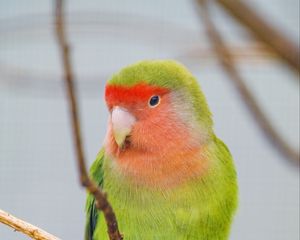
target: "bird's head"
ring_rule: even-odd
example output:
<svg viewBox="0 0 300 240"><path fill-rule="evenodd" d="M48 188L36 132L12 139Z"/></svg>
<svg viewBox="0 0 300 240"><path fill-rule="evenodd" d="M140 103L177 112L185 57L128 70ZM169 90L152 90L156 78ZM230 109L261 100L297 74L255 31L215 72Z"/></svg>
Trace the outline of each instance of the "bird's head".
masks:
<svg viewBox="0 0 300 240"><path fill-rule="evenodd" d="M170 60L158 60L154 61L142 61L125 68L111 78L107 83L105 97L110 114L106 142L106 152L118 162L129 175L144 175L145 179L149 175L153 176L157 171L164 175L171 172L178 176L177 171L182 164L188 165L188 156L199 151L213 136L211 115L204 96L201 91L197 82L190 72L182 65Z"/></svg>

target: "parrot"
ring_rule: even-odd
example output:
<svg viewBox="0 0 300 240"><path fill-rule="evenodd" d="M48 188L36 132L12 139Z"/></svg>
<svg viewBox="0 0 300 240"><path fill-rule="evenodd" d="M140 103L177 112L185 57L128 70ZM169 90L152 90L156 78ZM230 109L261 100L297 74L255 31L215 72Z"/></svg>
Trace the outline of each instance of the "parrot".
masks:
<svg viewBox="0 0 300 240"><path fill-rule="evenodd" d="M115 212L119 228L125 240L225 240L229 238L231 227L238 203L238 190L237 175L231 154L228 148L214 133L212 116L205 97L196 79L185 66L174 60L142 60L125 67L115 74L105 83L105 101L109 114L106 134L103 147L98 154L90 169L90 177L106 193L107 197ZM85 240L104 240L109 239L105 220L103 214L96 207L95 198L88 192L86 203L86 215Z"/></svg>

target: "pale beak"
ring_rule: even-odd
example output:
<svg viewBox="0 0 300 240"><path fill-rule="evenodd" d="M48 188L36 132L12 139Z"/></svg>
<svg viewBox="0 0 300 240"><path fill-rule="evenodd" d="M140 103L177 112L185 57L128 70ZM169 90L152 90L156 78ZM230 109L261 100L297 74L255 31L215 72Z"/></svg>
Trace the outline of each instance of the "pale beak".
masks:
<svg viewBox="0 0 300 240"><path fill-rule="evenodd" d="M136 118L129 112L125 109L118 106L117 106L113 108L111 115L112 125L113 135L116 142L119 147L122 148L126 139L126 137L130 135L133 126L136 121Z"/></svg>

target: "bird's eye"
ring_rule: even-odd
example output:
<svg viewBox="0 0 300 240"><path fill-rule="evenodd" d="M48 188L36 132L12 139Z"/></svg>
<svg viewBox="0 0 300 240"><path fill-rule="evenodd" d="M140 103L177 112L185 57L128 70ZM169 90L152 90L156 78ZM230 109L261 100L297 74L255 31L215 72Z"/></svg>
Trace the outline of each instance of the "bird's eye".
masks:
<svg viewBox="0 0 300 240"><path fill-rule="evenodd" d="M156 95L154 96L152 96L149 100L149 106L152 107L152 108L157 106L160 102L160 97Z"/></svg>

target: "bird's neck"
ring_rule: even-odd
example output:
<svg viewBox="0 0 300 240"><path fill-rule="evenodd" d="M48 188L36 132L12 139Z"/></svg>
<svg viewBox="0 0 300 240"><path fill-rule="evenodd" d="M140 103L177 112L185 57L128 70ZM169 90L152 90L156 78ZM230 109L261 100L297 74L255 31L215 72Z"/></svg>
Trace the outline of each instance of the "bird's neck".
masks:
<svg viewBox="0 0 300 240"><path fill-rule="evenodd" d="M182 184L190 180L197 178L203 174L208 167L207 150L207 146L195 146L187 148L182 148L178 145L178 150L173 152L165 153L154 152L152 153L144 153L133 149L129 149L121 154L113 156L111 156L113 164L112 170L116 173L114 174L121 176L135 185L144 186L161 189L172 188Z"/></svg>

